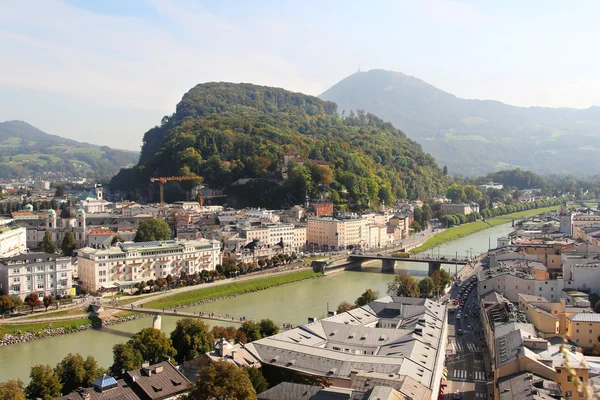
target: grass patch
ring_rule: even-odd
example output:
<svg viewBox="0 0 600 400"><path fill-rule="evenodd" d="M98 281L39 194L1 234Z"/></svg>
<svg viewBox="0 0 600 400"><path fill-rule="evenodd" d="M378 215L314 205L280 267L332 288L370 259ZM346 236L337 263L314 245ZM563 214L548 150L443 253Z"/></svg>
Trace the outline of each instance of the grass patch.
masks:
<svg viewBox="0 0 600 400"><path fill-rule="evenodd" d="M76 315L80 315L83 317L88 317L83 308L79 307L77 308L59 311L49 312L51 311L45 312L39 312L33 315L26 317L18 319L20 320L32 320L44 318L51 318Z"/></svg>
<svg viewBox="0 0 600 400"><path fill-rule="evenodd" d="M514 219L518 219L541 214L550 211L556 210L560 208L560 206L552 206L550 207L546 207L522 211L495 217L487 219L486 222L478 221L457 226L448 229L428 239L420 246L411 250L410 253L417 253L425 251L438 246L444 243L461 238L488 228L511 222Z"/></svg>
<svg viewBox="0 0 600 400"><path fill-rule="evenodd" d="M269 277L261 278L243 282L227 284L200 289L193 291L179 293L167 297L144 303L144 307L153 308L169 308L205 300L209 300L232 295L248 293L297 281L314 278L322 276L322 273L317 273L311 270L305 270L287 274Z"/></svg>
<svg viewBox="0 0 600 400"><path fill-rule="evenodd" d="M40 323L24 324L14 325L16 324L8 325L0 325L0 336L7 334L13 334L17 331L34 333L46 328L49 326L49 322L44 322ZM89 318L80 319L63 321L52 321L52 328L67 327L78 327L84 325L89 324L95 321L95 319Z"/></svg>

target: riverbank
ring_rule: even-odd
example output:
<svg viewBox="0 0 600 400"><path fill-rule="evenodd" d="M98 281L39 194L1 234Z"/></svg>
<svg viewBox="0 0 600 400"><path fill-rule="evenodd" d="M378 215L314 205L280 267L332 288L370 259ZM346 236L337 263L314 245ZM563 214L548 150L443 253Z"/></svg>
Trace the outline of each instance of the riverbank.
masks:
<svg viewBox="0 0 600 400"><path fill-rule="evenodd" d="M427 240L422 245L411 250L410 253L419 253L436 247L442 244L455 240L492 227L508 223L514 220L537 215L551 211L558 210L561 206L552 206L522 211L490 218L485 221L479 221L465 224L449 228L442 232L433 236Z"/></svg>
<svg viewBox="0 0 600 400"><path fill-rule="evenodd" d="M35 323L19 325L8 325L0 326L0 347L15 344L29 342L36 340L84 331L94 328L98 328L122 323L140 318L148 317L148 314L131 312L123 316L116 317L106 320L102 320L96 317L90 317L78 320Z"/></svg>
<svg viewBox="0 0 600 400"><path fill-rule="evenodd" d="M243 282L237 282L206 288L201 288L197 290L173 294L159 299L151 300L147 303L143 303L144 307L159 309L193 305L215 300L216 299L229 297L259 291L273 287L315 278L322 277L323 273L317 273L311 270L303 270L283 275L260 278Z"/></svg>

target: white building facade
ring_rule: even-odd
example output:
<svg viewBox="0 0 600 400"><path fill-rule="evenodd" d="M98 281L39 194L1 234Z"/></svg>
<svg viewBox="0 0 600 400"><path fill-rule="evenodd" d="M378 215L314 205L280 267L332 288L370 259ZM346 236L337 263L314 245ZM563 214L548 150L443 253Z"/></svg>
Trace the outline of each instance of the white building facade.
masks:
<svg viewBox="0 0 600 400"><path fill-rule="evenodd" d="M74 295L73 282L73 272L72 259L69 257L61 257L56 254L41 253L28 253L0 260L0 290L10 296L16 295L24 299L29 293L37 293L40 298L48 294L53 296L60 295Z"/></svg>
<svg viewBox="0 0 600 400"><path fill-rule="evenodd" d="M0 258L7 257L11 257L23 253L27 249L26 242L27 242L26 229L22 227L15 228L11 227L0 227Z"/></svg>
<svg viewBox="0 0 600 400"><path fill-rule="evenodd" d="M123 243L104 249L96 249L87 247L78 251L79 283L88 291L97 292L103 289L131 290L136 283L170 276L179 277L183 271L189 275L205 270L210 271L215 270L217 265L222 263L220 243L214 240L200 239L199 240L181 241L174 240L150 242L128 243Z"/></svg>

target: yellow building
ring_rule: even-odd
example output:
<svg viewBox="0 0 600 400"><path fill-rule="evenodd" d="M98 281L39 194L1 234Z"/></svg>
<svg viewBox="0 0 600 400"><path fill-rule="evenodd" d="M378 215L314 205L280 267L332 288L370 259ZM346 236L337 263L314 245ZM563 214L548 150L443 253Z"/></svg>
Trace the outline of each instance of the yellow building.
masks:
<svg viewBox="0 0 600 400"><path fill-rule="evenodd" d="M569 316L567 319L567 338L579 346L589 351L593 346L593 344L597 342L600 335L600 315L592 312L582 312Z"/></svg>

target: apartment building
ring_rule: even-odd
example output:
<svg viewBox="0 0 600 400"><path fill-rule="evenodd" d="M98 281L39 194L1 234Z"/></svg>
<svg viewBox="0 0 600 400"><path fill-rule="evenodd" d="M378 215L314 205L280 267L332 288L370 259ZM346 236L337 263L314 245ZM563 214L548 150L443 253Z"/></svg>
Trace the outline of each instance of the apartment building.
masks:
<svg viewBox="0 0 600 400"><path fill-rule="evenodd" d="M90 292L97 292L103 289L115 289L129 291L139 282L144 282L151 279L164 278L169 275L176 277L182 273L191 274L206 270L215 270L216 266L221 263L220 243L213 240L202 239L190 241L181 241L175 240L132 243L123 243L104 249L98 249L87 247L79 250L78 267L80 285Z"/></svg>
<svg viewBox="0 0 600 400"><path fill-rule="evenodd" d="M345 218L321 217L323 218L309 218L307 229L307 241L309 245L317 245L321 248L329 248L333 249L340 248L345 248L351 245L364 247L369 244L369 238L367 226L368 221L362 217Z"/></svg>
<svg viewBox="0 0 600 400"><path fill-rule="evenodd" d="M565 287L565 280L561 278L555 279L547 279L547 273L540 269L536 270L532 268L516 269L512 267L501 266L497 268L484 271L479 273L478 278L478 289L480 293L486 293L493 290L501 294L513 303L519 302L519 294L533 295L543 297L553 302L558 301L562 297L562 292Z"/></svg>
<svg viewBox="0 0 600 400"><path fill-rule="evenodd" d="M5 226L0 226L0 258L15 256L26 251L26 229L21 227Z"/></svg>
<svg viewBox="0 0 600 400"><path fill-rule="evenodd" d="M290 224L279 223L277 224L269 224L257 226L242 226L238 228L241 238L245 239L245 244L255 241L259 241L268 246L275 246L282 242L285 248L291 251L300 251L305 247L306 241L306 226Z"/></svg>
<svg viewBox="0 0 600 400"><path fill-rule="evenodd" d="M446 203L441 205L441 211L445 214L461 214L468 215L473 212L471 204L467 203Z"/></svg>
<svg viewBox="0 0 600 400"><path fill-rule="evenodd" d="M40 252L34 253L26 253L0 260L0 290L10 296L16 295L24 299L29 293L36 293L41 297L47 294L54 295L74 295L73 282L73 272L72 259L69 257L62 257L56 254L51 254Z"/></svg>
<svg viewBox="0 0 600 400"><path fill-rule="evenodd" d="M581 312L569 316L567 319L567 336L569 340L586 350L591 350L594 344L599 341L600 333L600 315L593 312Z"/></svg>

